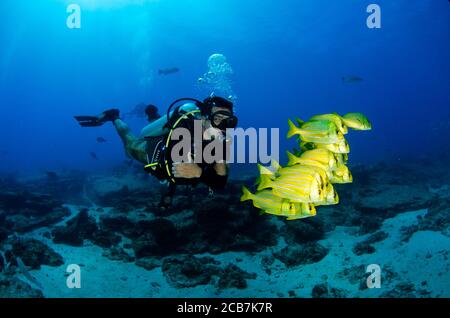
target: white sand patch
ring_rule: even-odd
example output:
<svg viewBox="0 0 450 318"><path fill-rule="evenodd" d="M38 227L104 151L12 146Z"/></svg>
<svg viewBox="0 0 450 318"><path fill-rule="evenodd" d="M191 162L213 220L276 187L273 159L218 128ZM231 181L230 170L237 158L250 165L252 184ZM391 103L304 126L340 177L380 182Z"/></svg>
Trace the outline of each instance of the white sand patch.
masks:
<svg viewBox="0 0 450 318"><path fill-rule="evenodd" d="M32 275L45 286L43 292L46 297L122 297L156 297L154 290L151 285L154 275L150 272L136 266L132 263L127 263L112 261L106 258L102 257L102 249L95 246L88 246L80 248L76 248L60 245L51 246L64 257L65 265L58 267L43 266L40 271L32 271ZM69 264L76 264L81 266L81 289L71 289L67 287L66 280L66 269Z"/></svg>
<svg viewBox="0 0 450 318"><path fill-rule="evenodd" d="M96 246L74 247L55 244L49 240L40 238L64 257L65 265L60 267L43 266L41 270L30 272L45 286L43 294L47 297L229 297L288 297L288 291L293 290L297 297L311 297L311 292L314 286L319 283L328 282L330 287L344 289L347 293L347 297L378 297L381 293L391 290L398 282L407 281L414 283L417 288L425 288L431 292L431 297L450 297L450 264L447 257L450 247L450 238L436 232L416 232L408 242L401 243L400 227L417 223L417 217L427 212L423 210L398 215L394 218L386 220L381 229L389 234L388 238L372 245L376 248L376 253L357 256L351 251L355 244L366 239L369 235L355 237L355 228L347 227L338 227L319 243L330 249L328 255L318 263L287 268L277 260L271 267L271 274L266 273L261 261L264 255L270 255L272 251L285 246L284 240L280 239L279 245L255 254L232 252L215 255L204 254L195 256L210 256L221 262L223 267L232 262L246 271L258 274L256 280L247 280L248 288L243 290L233 289L219 290L212 285L198 286L193 288L177 289L169 286L160 268L148 271L131 263L112 261L102 256L103 250ZM378 263L382 269L388 266L400 276L388 284L382 280L382 289L359 290L359 282L354 284L338 275L344 268ZM66 285L66 267L70 264L82 265L82 289L69 289ZM421 281L428 281L426 286L420 287ZM362 271L361 278L366 275Z"/></svg>

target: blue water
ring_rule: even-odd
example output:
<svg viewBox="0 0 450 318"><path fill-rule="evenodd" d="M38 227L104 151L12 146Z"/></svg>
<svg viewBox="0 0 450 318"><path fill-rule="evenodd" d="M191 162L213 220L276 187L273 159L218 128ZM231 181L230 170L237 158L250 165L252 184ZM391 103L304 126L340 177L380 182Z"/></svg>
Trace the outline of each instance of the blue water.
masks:
<svg viewBox="0 0 450 318"><path fill-rule="evenodd" d="M46 297L148 296L150 282L141 285L140 274L163 285L151 290L151 297L257 296L290 297L292 289L302 297L315 296L314 286L325 281L351 291L347 296L378 297L379 293L359 289L366 264L379 263L397 274L386 275L388 297L415 296L448 297L449 210L450 123L450 3L446 0L282 0L0 0L0 253L18 236L37 239L57 250L66 262L83 262L95 277L81 294L66 289L62 265L54 264L31 273L44 285ZM172 101L181 97L207 98L214 90L198 81L208 69L208 58L215 53L224 54L233 70L230 89L236 97L236 114L241 128L280 128L280 152L282 163L286 162L285 151L296 147L295 141L286 139L288 119L300 118L306 120L316 114L362 112L369 118L373 126L371 131L351 131L347 138L351 148L350 167L354 173L354 185L336 186L342 202L335 207L318 207L317 217L285 223L278 217L258 214L258 210L238 201L241 185L251 186L255 176L242 173L243 180L229 179L237 184L217 200L206 197L201 188L192 197L180 191L174 210L157 209L160 192L148 178L143 181L135 171L124 173L118 167L128 160L121 141L111 124L91 129L81 128L72 116L98 114L106 109L119 108L124 115L140 103L157 105L163 115ZM97 249L105 234L125 236L134 244L110 243L130 252L139 261L147 257L160 262L173 255L211 253L225 265L237 262L245 271L258 272L257 278L248 278L252 287L236 291L231 287L218 295L212 284L185 293L184 288L169 288L160 270L144 269L127 260L115 263L118 269L104 280L102 265L110 267L102 253L111 251L103 245L98 255L87 252L69 239L91 240ZM54 225L76 214L85 207L105 232L92 237ZM295 249L309 248L305 242L314 243L308 254L317 254L319 240L328 248L325 261L317 260L305 267L307 256L296 259ZM81 29L71 29L66 26L67 6L74 3L81 6ZM381 29L368 29L366 6L376 2L381 8ZM145 118L126 116L125 120L136 135L147 124ZM270 264L270 256L282 262L303 261L286 268ZM18 276L19 272L8 273L1 260L0 280ZM130 218L131 225L116 219L119 230L103 218ZM383 232L369 244L358 244L377 231ZM62 204L71 204L71 215L60 215ZM160 76L159 69L179 68L179 72ZM342 77L360 76L361 82L344 83ZM55 239L60 232L69 231L68 242ZM241 165L232 164L232 174L239 176ZM277 245L279 236L294 252ZM90 179L68 170L87 172ZM11 175L22 182L16 183L4 175ZM186 239L178 242L175 233ZM99 143L97 137L103 137L107 142ZM416 285L413 292L406 282ZM244 167L256 170L256 164ZM166 278L175 274L164 271ZM339 277L344 268L349 272ZM197 261L189 259L181 264Z"/></svg>
<svg viewBox="0 0 450 318"><path fill-rule="evenodd" d="M173 99L188 96L203 98L210 93L197 85L197 78L206 71L207 58L214 53L225 54L234 70L233 89L238 97L237 107L241 127L281 128L281 154L294 145L285 139L287 118L298 117L306 119L317 113L359 111L365 113L374 125L374 131L350 135L353 163L404 159L412 156L431 154L447 142L450 123L450 41L450 4L444 0L404 1L377 1L382 10L382 29L368 29L366 25L368 1L273 1L266 0L122 1L47 1L3 0L0 5L0 101L1 105L0 148L3 152L1 169L6 171L37 172L48 169L99 169L115 165L126 158L119 140L110 125L94 130L81 130L71 116L79 114L95 114L107 108L118 107L124 112L141 102L157 104L163 113ZM81 29L75 30L66 28L66 5L76 2L82 6ZM157 69L177 66L181 70L178 74L158 76ZM340 78L347 75L361 76L364 82L344 85ZM132 120L130 124L137 133L145 124L145 120ZM105 145L97 145L95 139L99 135L112 141ZM93 161L88 154L94 150L102 160Z"/></svg>

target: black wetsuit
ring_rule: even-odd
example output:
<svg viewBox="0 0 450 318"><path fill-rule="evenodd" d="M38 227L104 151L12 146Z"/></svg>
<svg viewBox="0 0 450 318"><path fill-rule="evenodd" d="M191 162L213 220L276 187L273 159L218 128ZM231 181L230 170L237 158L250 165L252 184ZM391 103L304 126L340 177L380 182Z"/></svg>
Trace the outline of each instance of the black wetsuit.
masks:
<svg viewBox="0 0 450 318"><path fill-rule="evenodd" d="M160 180L167 180L173 185L197 185L201 183L205 184L211 189L215 191L222 190L226 185L228 180L228 176L221 176L217 174L214 168L215 164L197 163L202 170L202 174L200 178L187 179L185 178L175 178L172 174L172 166L173 162L171 156L172 147L180 141L176 140L167 140L170 138L169 134L159 137L153 137L147 138L147 147L148 163L154 165L145 170ZM176 127L177 128L185 128L189 130L193 139L194 135L194 120L200 120L198 114L192 114L190 112L187 118L180 120ZM183 114L182 112L180 115L172 117L171 122L172 124L178 120ZM202 140L203 149L208 143L208 141ZM193 152L193 148L194 140L191 141L191 152Z"/></svg>

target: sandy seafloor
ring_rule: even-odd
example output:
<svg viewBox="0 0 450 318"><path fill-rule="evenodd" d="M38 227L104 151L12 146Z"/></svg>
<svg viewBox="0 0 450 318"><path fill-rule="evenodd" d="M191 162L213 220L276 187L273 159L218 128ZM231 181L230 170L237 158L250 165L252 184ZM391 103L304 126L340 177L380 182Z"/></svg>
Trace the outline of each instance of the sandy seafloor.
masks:
<svg viewBox="0 0 450 318"><path fill-rule="evenodd" d="M272 273L268 276L261 264L261 258L264 252L254 255L238 252L232 252L215 255L208 254L223 263L234 263L246 271L257 273L257 279L248 280L248 286L245 290L229 289L221 291L210 285L179 289L169 286L160 267L148 271L131 263L110 260L102 256L102 248L91 245L78 248L53 243L49 240L43 241L64 257L66 264L81 264L81 277L82 285L80 289L69 289L66 285L66 265L58 267L43 266L41 270L31 272L44 287L43 293L45 297L211 297L288 297L287 291L294 290L297 297L311 297L311 291L318 282L325 282L334 287L348 291L347 297L378 297L381 293L394 288L399 281L408 281L427 282L425 289L430 292L430 297L450 297L450 264L447 259L450 248L450 238L439 233L431 231L420 231L415 233L407 244L400 241L400 227L414 224L418 215L425 215L427 211L421 210L400 214L384 222L382 230L391 233L390 237L381 242L375 244L376 250L375 254L357 256L352 253L352 248L356 241L362 241L369 235L355 237L353 227L339 227L327 234L325 239L318 242L331 249L328 255L318 263L287 268L280 262L274 264ZM401 276L392 282L382 281L380 289L359 290L359 283L353 284L346 279L340 278L339 274L345 266L379 264L382 268L388 266ZM280 238L278 248L286 243ZM39 237L39 231L30 235Z"/></svg>
<svg viewBox="0 0 450 318"><path fill-rule="evenodd" d="M334 297L450 297L450 202L449 189L450 171L447 164L435 165L432 170L419 170L423 163L413 163L408 166L387 166L383 164L353 169L355 183L337 187L342 201L338 206L319 207L317 217L287 222L276 216L262 215L249 204L240 203L241 185L251 185L254 175L231 180L227 192L208 199L203 189L195 190L192 202L186 193L179 191L173 209L163 213L157 206L159 198L158 185L133 173L120 171L113 175L82 175L78 173L42 181L42 178L22 183L5 180L0 185L0 297L117 297L121 298L150 297L176 298L207 297L281 297L285 298ZM381 289L368 289L366 269L371 263L381 266ZM81 289L67 288L67 266L77 263L81 270ZM22 258L30 274L42 286L42 290L26 277L15 262L16 257Z"/></svg>

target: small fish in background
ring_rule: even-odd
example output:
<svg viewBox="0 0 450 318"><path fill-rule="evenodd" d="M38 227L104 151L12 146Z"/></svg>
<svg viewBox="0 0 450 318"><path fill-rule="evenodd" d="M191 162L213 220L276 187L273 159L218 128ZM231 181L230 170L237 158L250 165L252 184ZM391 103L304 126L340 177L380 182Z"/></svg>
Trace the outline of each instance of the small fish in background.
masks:
<svg viewBox="0 0 450 318"><path fill-rule="evenodd" d="M171 68L159 69L158 72L159 75L168 75L177 73L181 70L178 68L175 67Z"/></svg>
<svg viewBox="0 0 450 318"><path fill-rule="evenodd" d="M91 152L90 151L90 155L92 159L97 160L98 160L98 158L96 154L97 153Z"/></svg>
<svg viewBox="0 0 450 318"><path fill-rule="evenodd" d="M105 138L101 137L97 137L96 141L98 142L96 143L106 143L107 141Z"/></svg>
<svg viewBox="0 0 450 318"><path fill-rule="evenodd" d="M363 78L356 76L346 76L342 77L342 82L345 83L359 83L363 81Z"/></svg>

